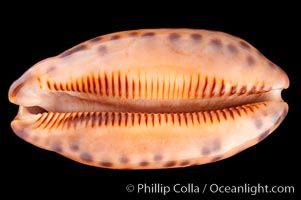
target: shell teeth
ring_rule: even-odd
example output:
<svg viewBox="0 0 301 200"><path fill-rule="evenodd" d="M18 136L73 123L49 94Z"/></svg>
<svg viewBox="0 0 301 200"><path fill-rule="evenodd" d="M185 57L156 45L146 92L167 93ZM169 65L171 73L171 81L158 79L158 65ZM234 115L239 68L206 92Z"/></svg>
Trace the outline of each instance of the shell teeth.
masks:
<svg viewBox="0 0 301 200"><path fill-rule="evenodd" d="M206 98L221 97L225 95L229 96L238 95L236 96L258 94L267 92L271 90L271 88L267 89L264 83L261 85L245 86L247 85L234 85L230 86L223 78L218 79L215 77L201 76L199 72L195 75L191 74L183 77L180 79L176 76L173 78L167 77L167 75L159 76L142 76L138 71L137 76L131 75L126 74L119 71L115 72L93 73L89 75L84 75L80 78L72 79L66 82L58 82L47 79L45 83L48 90L52 91L75 92L116 98L137 99L189 99Z"/></svg>
<svg viewBox="0 0 301 200"><path fill-rule="evenodd" d="M87 75L75 78L70 77L70 79L64 82L60 82L48 79L48 80L41 79L41 83L45 82L47 92L53 93L53 102L60 101L63 95L68 105L61 106L50 101L51 105L43 105L43 101L40 106L49 111L57 112L96 111L104 111L117 112L121 111L128 112L162 112L194 112L208 110L213 110L253 103L267 101L274 97L268 93L272 93L271 88L267 89L263 83L254 85L244 85L230 82L224 78L210 77L199 73L193 74L185 74L181 75L175 74L142 73L138 72L125 73L121 71L113 71L111 72L106 71L102 72L92 72Z"/></svg>
<svg viewBox="0 0 301 200"><path fill-rule="evenodd" d="M260 102L262 103L251 104L218 110L182 113L139 113L117 112L71 112L67 113L51 112L43 112L35 122L35 128L50 129L66 128L68 129L72 128L76 129L77 125L85 124L85 127L117 126L121 126L125 127L130 126L161 126L170 124L180 126L192 126L199 125L202 123L209 123L214 124L229 120L235 120L238 118L245 116L258 110L262 107L266 106L266 102Z"/></svg>

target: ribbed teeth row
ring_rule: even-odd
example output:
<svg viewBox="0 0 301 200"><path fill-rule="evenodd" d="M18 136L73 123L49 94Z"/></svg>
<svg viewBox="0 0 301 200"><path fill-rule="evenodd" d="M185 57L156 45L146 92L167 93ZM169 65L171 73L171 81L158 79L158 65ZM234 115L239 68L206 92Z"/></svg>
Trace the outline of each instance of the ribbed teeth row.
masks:
<svg viewBox="0 0 301 200"><path fill-rule="evenodd" d="M70 78L69 81L63 82L52 80L43 80L39 79L41 89L45 86L48 90L55 91L68 91L107 96L131 99L186 99L207 98L227 96L238 95L236 96L256 94L270 91L272 89L265 86L265 82L258 83L251 85L240 85L236 83L231 83L223 78L211 77L200 74L200 73L184 75L171 75L163 74L161 76L143 73L124 73L119 71L115 72L92 73L76 78Z"/></svg>
<svg viewBox="0 0 301 200"><path fill-rule="evenodd" d="M117 126L129 127L130 126L161 126L165 125L180 126L192 126L199 125L203 123L212 123L210 124L220 123L221 121L234 120L237 118L248 115L249 113L254 112L264 106L266 106L266 103L258 103L235 107L212 111L182 113L138 113L116 112L72 112L68 113L50 112L43 112L35 122L36 128L49 129L67 128L65 129L75 128L79 125L85 124L86 127Z"/></svg>

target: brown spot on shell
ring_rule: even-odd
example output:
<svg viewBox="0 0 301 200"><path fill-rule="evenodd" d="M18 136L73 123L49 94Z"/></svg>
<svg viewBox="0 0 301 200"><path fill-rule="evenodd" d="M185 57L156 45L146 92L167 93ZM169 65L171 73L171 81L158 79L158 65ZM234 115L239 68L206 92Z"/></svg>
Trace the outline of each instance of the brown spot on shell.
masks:
<svg viewBox="0 0 301 200"><path fill-rule="evenodd" d="M124 156L121 156L119 160L121 162L119 163L124 163L124 164L129 162L129 161L128 157Z"/></svg>
<svg viewBox="0 0 301 200"><path fill-rule="evenodd" d="M56 72L57 67L52 65L52 66L47 67L46 73L47 72L49 74L54 72L55 70Z"/></svg>
<svg viewBox="0 0 301 200"><path fill-rule="evenodd" d="M240 41L239 43L242 48L248 50L250 49L250 45L245 42L246 41Z"/></svg>
<svg viewBox="0 0 301 200"><path fill-rule="evenodd" d="M111 40L116 40L120 38L122 36L118 35L112 35L110 39Z"/></svg>
<svg viewBox="0 0 301 200"><path fill-rule="evenodd" d="M218 49L220 49L222 47L222 43L220 39L215 38L210 41L212 47Z"/></svg>
<svg viewBox="0 0 301 200"><path fill-rule="evenodd" d="M60 58L63 58L69 56L73 54L87 49L87 46L84 44L80 44L82 45L79 45L71 49L66 51L60 55Z"/></svg>
<svg viewBox="0 0 301 200"><path fill-rule="evenodd" d="M169 36L169 40L174 41L178 41L176 40L180 39L181 35L177 33L171 33Z"/></svg>
<svg viewBox="0 0 301 200"><path fill-rule="evenodd" d="M70 146L70 149L74 152L78 151L79 149L79 144L76 142L72 142Z"/></svg>
<svg viewBox="0 0 301 200"><path fill-rule="evenodd" d="M217 140L215 140L210 144L206 145L202 147L201 148L201 154L205 156L207 156L213 152L215 152L219 150L220 150L221 146L221 142L220 144L219 140L215 139Z"/></svg>
<svg viewBox="0 0 301 200"><path fill-rule="evenodd" d="M134 31L132 32L130 32L129 35L132 36L137 36L138 34L138 32Z"/></svg>
<svg viewBox="0 0 301 200"><path fill-rule="evenodd" d="M247 63L249 66L253 66L255 64L255 60L253 56L249 55L247 57Z"/></svg>
<svg viewBox="0 0 301 200"><path fill-rule="evenodd" d="M140 166L145 167L149 165L150 163L146 161L141 161L139 164Z"/></svg>
<svg viewBox="0 0 301 200"><path fill-rule="evenodd" d="M194 33L190 35L193 40L197 41L201 40L202 36L203 35L196 33Z"/></svg>
<svg viewBox="0 0 301 200"><path fill-rule="evenodd" d="M254 121L255 126L258 130L259 129L262 127L262 123L263 124L261 119L256 118Z"/></svg>
<svg viewBox="0 0 301 200"><path fill-rule="evenodd" d="M227 47L228 51L233 54L237 53L238 51L237 47L231 44L228 44Z"/></svg>
<svg viewBox="0 0 301 200"><path fill-rule="evenodd" d="M34 137L33 135L33 141L37 142L41 139L39 137L35 135Z"/></svg>
<svg viewBox="0 0 301 200"><path fill-rule="evenodd" d="M187 160L183 160L185 161L182 161L178 164L181 166L186 166L190 164L191 163Z"/></svg>
<svg viewBox="0 0 301 200"><path fill-rule="evenodd" d="M102 54L102 56L106 54L107 52L108 51L106 46L104 45L102 45L98 47L98 51L101 56Z"/></svg>
<svg viewBox="0 0 301 200"><path fill-rule="evenodd" d="M92 155L90 153L86 152L82 152L79 156L81 160L88 162L90 162L94 159L92 159Z"/></svg>
<svg viewBox="0 0 301 200"><path fill-rule="evenodd" d="M92 39L89 41L93 43L99 42L102 38L103 37L96 37Z"/></svg>
<svg viewBox="0 0 301 200"><path fill-rule="evenodd" d="M51 149L56 152L62 152L62 147L60 143L59 142L55 142L57 143L52 144Z"/></svg>
<svg viewBox="0 0 301 200"><path fill-rule="evenodd" d="M220 150L221 146L221 145L220 141L216 139L216 141L215 139L212 145L212 151L216 151Z"/></svg>
<svg viewBox="0 0 301 200"><path fill-rule="evenodd" d="M161 161L163 157L161 156L163 155L157 154L154 156L154 161Z"/></svg>
<svg viewBox="0 0 301 200"><path fill-rule="evenodd" d="M163 165L165 166L163 167L172 167L176 166L177 162L176 164L176 161L169 161Z"/></svg>
<svg viewBox="0 0 301 200"><path fill-rule="evenodd" d="M156 34L153 32L147 32L145 33L144 33L140 36L145 37L152 37Z"/></svg>
<svg viewBox="0 0 301 200"><path fill-rule="evenodd" d="M113 165L113 163L107 161L103 161L98 164L104 167L112 167Z"/></svg>
<svg viewBox="0 0 301 200"><path fill-rule="evenodd" d="M202 146L201 154L205 156L209 155L211 152L210 147L208 146L204 146L203 148Z"/></svg>

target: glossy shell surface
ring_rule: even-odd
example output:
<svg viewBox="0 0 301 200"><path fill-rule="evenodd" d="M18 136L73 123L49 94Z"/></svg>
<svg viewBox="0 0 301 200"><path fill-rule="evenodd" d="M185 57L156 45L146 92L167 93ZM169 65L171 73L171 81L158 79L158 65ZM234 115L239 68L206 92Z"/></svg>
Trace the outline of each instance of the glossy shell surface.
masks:
<svg viewBox="0 0 301 200"><path fill-rule="evenodd" d="M19 111L11 126L17 135L28 142L42 148L54 151L76 161L93 166L120 169L149 169L182 167L213 162L229 157L261 141L277 128L288 112L288 105L281 99L281 91L289 87L289 80L285 72L266 58L250 44L243 40L225 33L205 30L181 29L146 29L120 32L97 37L76 46L55 57L46 59L33 66L11 85L9 92L9 100L13 103L19 105Z"/></svg>

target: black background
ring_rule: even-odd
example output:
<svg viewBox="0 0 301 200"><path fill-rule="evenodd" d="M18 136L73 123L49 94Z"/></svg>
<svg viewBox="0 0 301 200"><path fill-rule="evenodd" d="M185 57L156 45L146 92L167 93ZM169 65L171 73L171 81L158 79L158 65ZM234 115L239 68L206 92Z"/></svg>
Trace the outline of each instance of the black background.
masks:
<svg viewBox="0 0 301 200"><path fill-rule="evenodd" d="M12 196L20 193L24 196L41 197L36 191L42 191L45 196L59 197L63 192L71 198L80 194L98 199L113 198L120 193L124 198L135 199L143 199L148 195L126 192L125 186L130 183L136 185L140 183L152 184L157 183L168 185L193 183L199 185L216 183L222 185L241 185L246 183L257 185L295 185L295 194L252 195L224 195L238 199L263 199L269 198L290 199L296 198L300 186L299 175L300 145L297 136L300 131L298 125L298 114L300 110L300 74L298 70L300 63L300 23L298 13L294 11L294 6L287 7L283 5L264 7L258 5L248 9L244 6L231 9L221 6L219 11L217 5L207 6L194 5L184 6L176 9L172 7L163 8L158 4L152 5L152 1L126 7L116 2L116 5L97 5L90 4L77 9L69 7L63 9L59 4L52 8L46 4L24 7L20 6L22 12L15 10L13 6L8 6L9 15L1 16L2 24L2 59L1 86L1 121L0 146L1 160L0 182L3 182L0 192L7 192ZM97 36L113 32L144 28L192 28L216 30L226 32L244 39L260 50L263 54L286 71L291 81L290 89L283 91L283 97L290 107L288 115L278 129L262 142L230 158L215 163L185 168L162 170L140 170L136 171L103 169L82 165L55 153L38 148L18 138L10 128L10 122L17 113L17 106L8 102L7 93L10 85L30 67L37 62L45 58L54 56L79 43ZM224 198L222 194L208 194L177 194L175 198L219 199ZM166 198L161 194L157 194L156 199ZM16 192L8 192L10 187ZM117 10L116 6L123 11Z"/></svg>

